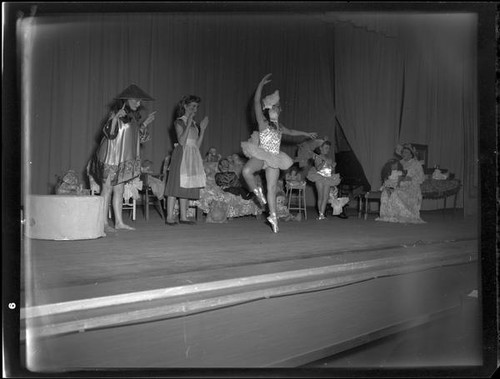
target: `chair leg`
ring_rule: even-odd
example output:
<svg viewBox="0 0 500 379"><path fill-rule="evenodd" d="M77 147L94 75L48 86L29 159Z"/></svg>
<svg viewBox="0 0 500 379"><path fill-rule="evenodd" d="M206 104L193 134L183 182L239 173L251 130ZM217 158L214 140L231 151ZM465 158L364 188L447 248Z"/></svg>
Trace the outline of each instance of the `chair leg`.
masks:
<svg viewBox="0 0 500 379"><path fill-rule="evenodd" d="M157 205L160 215L163 221L165 218L164 211L162 205L162 201L158 199L157 200Z"/></svg>
<svg viewBox="0 0 500 379"><path fill-rule="evenodd" d="M306 192L305 190L301 190L302 192L303 199L304 205L304 219L307 220L307 211L306 196Z"/></svg>
<svg viewBox="0 0 500 379"><path fill-rule="evenodd" d="M367 220L368 218L368 208L369 204L368 199L369 198L365 197L365 201L364 214L364 220Z"/></svg>
<svg viewBox="0 0 500 379"><path fill-rule="evenodd" d="M146 189L144 197L144 203L143 201L144 210L143 208L144 214L146 221L149 221L149 196L148 189Z"/></svg>
<svg viewBox="0 0 500 379"><path fill-rule="evenodd" d="M136 219L136 204L137 202L135 198L133 199L133 203L132 216L134 222Z"/></svg>

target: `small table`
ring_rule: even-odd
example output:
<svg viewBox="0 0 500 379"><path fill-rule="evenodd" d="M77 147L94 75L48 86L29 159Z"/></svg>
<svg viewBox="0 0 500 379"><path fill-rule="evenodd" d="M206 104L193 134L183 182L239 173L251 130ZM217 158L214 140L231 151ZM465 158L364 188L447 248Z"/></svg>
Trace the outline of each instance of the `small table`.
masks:
<svg viewBox="0 0 500 379"><path fill-rule="evenodd" d="M456 210L457 198L459 192L462 185L460 179L454 179L438 180L430 178L424 181L421 186L422 195L423 199L444 199L444 205L443 212L446 208L447 197L454 196L454 203L453 208L455 213Z"/></svg>

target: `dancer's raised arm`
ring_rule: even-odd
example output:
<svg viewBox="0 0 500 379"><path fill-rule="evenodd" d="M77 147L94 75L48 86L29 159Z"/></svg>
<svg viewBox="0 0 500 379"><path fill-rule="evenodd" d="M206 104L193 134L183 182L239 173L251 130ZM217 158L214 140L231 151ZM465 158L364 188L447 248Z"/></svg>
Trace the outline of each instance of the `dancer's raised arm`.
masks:
<svg viewBox="0 0 500 379"><path fill-rule="evenodd" d="M270 82L269 78L273 74L269 73L263 77L263 78L259 83L255 92L254 99L254 106L256 118L259 126L259 130L264 130L267 126L267 121L263 114L261 102L261 98L262 90L264 85Z"/></svg>

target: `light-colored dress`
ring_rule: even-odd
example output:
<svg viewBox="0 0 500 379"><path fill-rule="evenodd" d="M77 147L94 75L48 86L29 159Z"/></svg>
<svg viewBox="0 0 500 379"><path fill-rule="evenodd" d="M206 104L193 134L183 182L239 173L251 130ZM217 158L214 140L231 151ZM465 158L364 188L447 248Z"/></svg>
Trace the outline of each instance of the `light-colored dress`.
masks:
<svg viewBox="0 0 500 379"><path fill-rule="evenodd" d="M380 217L376 218L376 221L392 222L399 223L425 223L420 216L420 210L422 202L421 184L425 181L425 177L421 163L417 160L413 158L408 161L402 160L403 169L407 171L406 177L411 178L411 181L401 181L399 185L394 188L394 180L390 179L386 180L382 187L380 213Z"/></svg>
<svg viewBox="0 0 500 379"><path fill-rule="evenodd" d="M280 150L282 131L279 125L277 128L269 126L262 131L252 133L251 138L247 141L241 143L242 150L245 156L249 158L256 158L265 162L263 168L269 167L274 168L278 168L282 170L286 170L292 166L293 160L285 153Z"/></svg>
<svg viewBox="0 0 500 379"><path fill-rule="evenodd" d="M112 186L130 181L141 175L140 144L150 140L149 128L145 128L141 130L141 116L139 112L132 112L125 117L118 119L113 133L111 133L112 120L110 118L104 126L103 131L104 136L94 157L91 164L90 173L100 186L109 178Z"/></svg>

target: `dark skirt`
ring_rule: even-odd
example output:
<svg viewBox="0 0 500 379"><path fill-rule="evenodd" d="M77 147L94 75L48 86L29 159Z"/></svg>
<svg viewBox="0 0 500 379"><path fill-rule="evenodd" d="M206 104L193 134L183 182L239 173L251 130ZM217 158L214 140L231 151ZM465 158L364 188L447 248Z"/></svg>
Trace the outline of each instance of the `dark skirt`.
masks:
<svg viewBox="0 0 500 379"><path fill-rule="evenodd" d="M165 188L165 196L169 196L186 199L197 200L200 198L200 188L185 188L180 186L180 170L182 161L183 153L183 148L180 144L175 147L171 158L170 165L168 173L167 182Z"/></svg>

